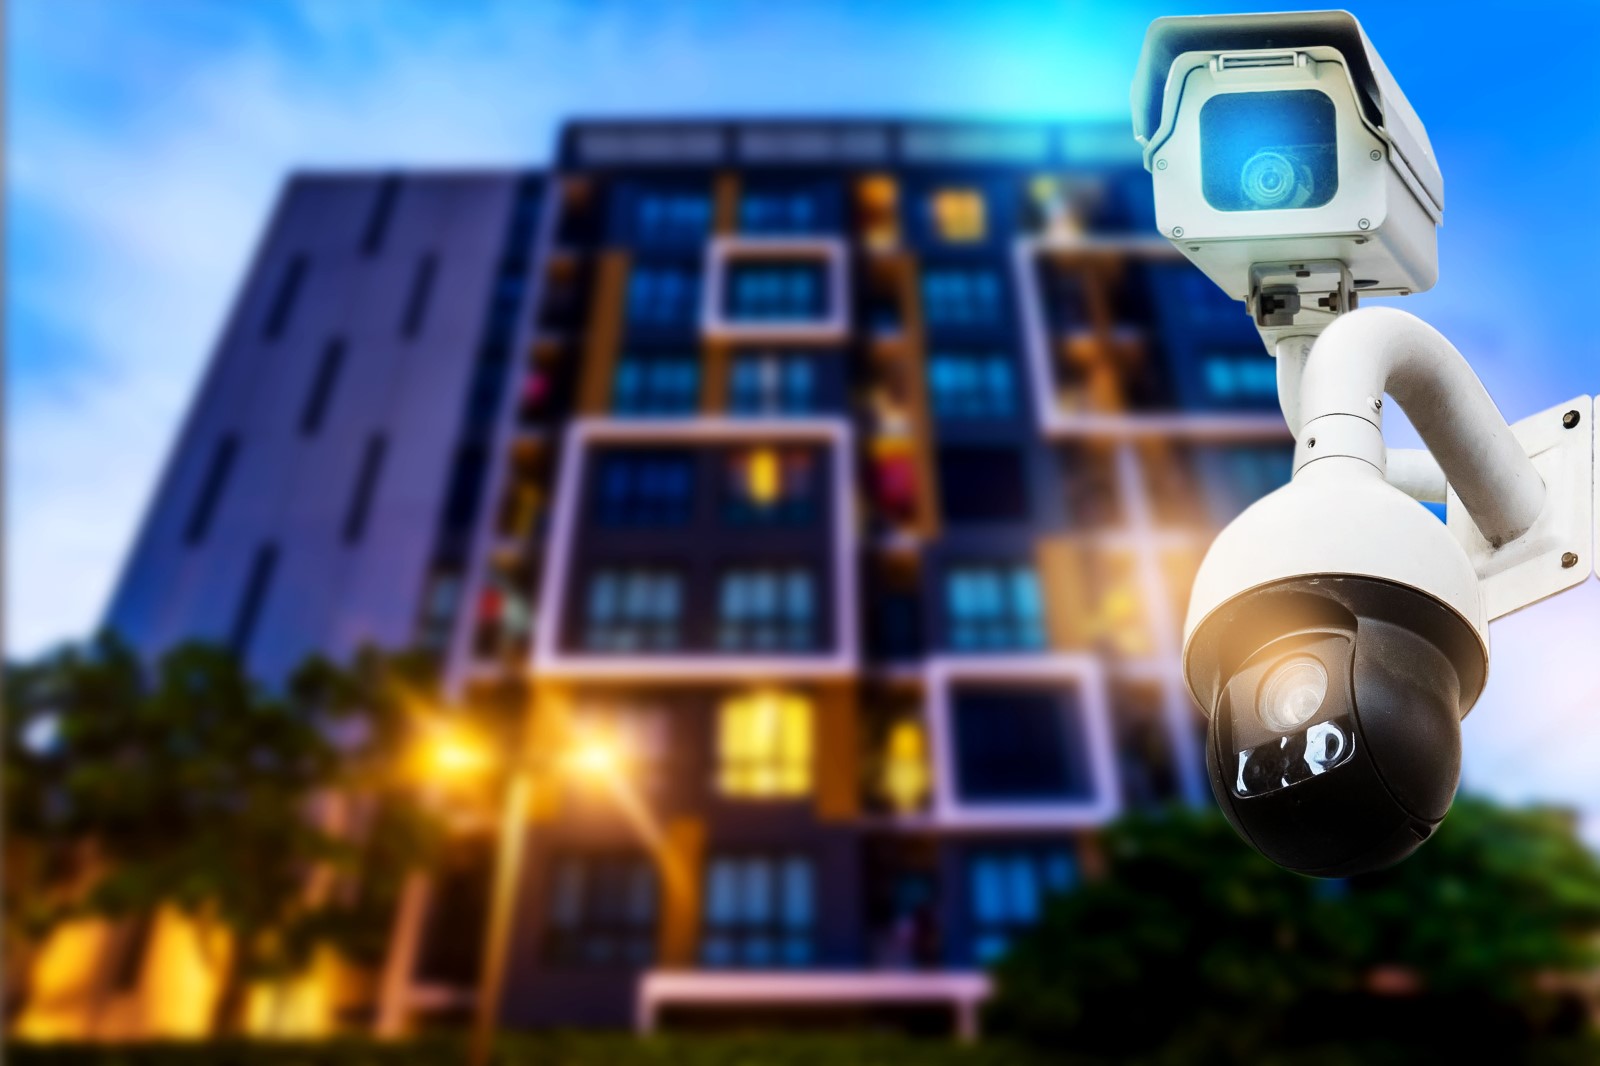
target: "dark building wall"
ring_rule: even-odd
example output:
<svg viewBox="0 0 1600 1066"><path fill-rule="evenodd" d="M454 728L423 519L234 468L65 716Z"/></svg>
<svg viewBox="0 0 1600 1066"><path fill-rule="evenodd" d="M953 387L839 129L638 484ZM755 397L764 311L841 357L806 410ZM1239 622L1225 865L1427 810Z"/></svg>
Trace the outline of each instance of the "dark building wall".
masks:
<svg viewBox="0 0 1600 1066"><path fill-rule="evenodd" d="M341 656L365 641L393 647L409 641L458 423L518 177L513 174L407 177L298 175L287 186L173 454L105 620L148 655L192 637L237 643L263 677L277 677L313 650Z"/></svg>

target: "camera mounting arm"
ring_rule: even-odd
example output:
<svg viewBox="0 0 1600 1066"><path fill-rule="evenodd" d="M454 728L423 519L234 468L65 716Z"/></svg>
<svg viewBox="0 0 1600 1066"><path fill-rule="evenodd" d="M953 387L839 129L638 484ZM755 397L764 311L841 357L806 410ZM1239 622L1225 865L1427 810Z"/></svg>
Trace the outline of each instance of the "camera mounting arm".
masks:
<svg viewBox="0 0 1600 1066"><path fill-rule="evenodd" d="M1443 335L1413 315L1393 308L1368 308L1338 316L1317 338L1291 337L1278 341L1279 383L1285 417L1296 437L1295 473L1324 458L1346 456L1364 460L1404 491L1417 498L1448 498L1448 524L1478 572L1492 618L1582 582L1588 576L1593 527L1594 482L1592 400L1585 395L1509 427L1466 360ZM1381 433L1384 394L1398 401L1428 447L1428 452L1387 452Z"/></svg>

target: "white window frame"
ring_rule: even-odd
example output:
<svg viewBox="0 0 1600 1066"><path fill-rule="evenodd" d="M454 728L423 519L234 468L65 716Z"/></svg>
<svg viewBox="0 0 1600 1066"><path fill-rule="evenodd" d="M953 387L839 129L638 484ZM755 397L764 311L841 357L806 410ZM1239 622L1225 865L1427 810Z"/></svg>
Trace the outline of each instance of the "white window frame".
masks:
<svg viewBox="0 0 1600 1066"><path fill-rule="evenodd" d="M1122 806L1104 665L1093 654L1061 653L1041 655L936 657L928 660L924 669L928 734L934 776L929 818L935 827L974 830L1057 829L1089 828L1102 825L1119 814ZM1093 783L1090 799L996 804L963 803L958 795L953 723L953 690L964 685L1035 690L1065 682L1076 684L1088 748L1088 762Z"/></svg>
<svg viewBox="0 0 1600 1066"><path fill-rule="evenodd" d="M718 236L708 241L701 299L701 329L705 340L741 343L840 344L849 338L849 258L842 238L747 237ZM813 259L823 263L829 311L824 318L748 322L729 319L723 306L723 291L730 267L735 261Z"/></svg>

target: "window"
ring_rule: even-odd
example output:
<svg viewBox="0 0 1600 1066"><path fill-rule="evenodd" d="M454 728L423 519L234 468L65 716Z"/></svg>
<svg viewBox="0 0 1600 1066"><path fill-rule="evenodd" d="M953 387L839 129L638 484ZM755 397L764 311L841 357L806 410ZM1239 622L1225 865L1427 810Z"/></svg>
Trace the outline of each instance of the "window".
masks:
<svg viewBox="0 0 1600 1066"><path fill-rule="evenodd" d="M694 465L692 454L684 451L630 452L603 454L598 465L595 482L597 522L606 527L650 527L679 526L688 523L693 507Z"/></svg>
<svg viewBox="0 0 1600 1066"><path fill-rule="evenodd" d="M726 699L720 707L717 738L718 756L717 790L721 795L738 798L778 798L804 796L811 791L813 767L813 720L811 703L803 696L781 693L758 693Z"/></svg>
<svg viewBox="0 0 1600 1066"><path fill-rule="evenodd" d="M375 434L370 437L364 453L343 528L344 543L351 545L358 543L362 539L373 495L382 467L386 450L386 441L383 435Z"/></svg>
<svg viewBox="0 0 1600 1066"><path fill-rule="evenodd" d="M720 580L717 646L722 650L800 651L812 648L817 643L816 624L817 608L813 574L804 567L782 568L739 568L725 571Z"/></svg>
<svg viewBox="0 0 1600 1066"><path fill-rule="evenodd" d="M882 757L877 780L878 792L894 812L904 814L923 810L932 784L925 733L921 722L912 716L893 721L883 738Z"/></svg>
<svg viewBox="0 0 1600 1066"><path fill-rule="evenodd" d="M627 317L630 325L649 328L680 328L692 325L698 316L699 278L691 268L680 266L661 266L639 265L629 275L627 295Z"/></svg>
<svg viewBox="0 0 1600 1066"><path fill-rule="evenodd" d="M364 256L373 256L381 250L388 228L399 189L399 179L392 175L384 178L377 189L364 231L361 249Z"/></svg>
<svg viewBox="0 0 1600 1066"><path fill-rule="evenodd" d="M1065 844L1032 848L987 848L970 853L967 864L971 908L973 961L983 966L1003 955L1013 936L1038 922L1047 896L1070 890L1077 880L1077 864L1072 853Z"/></svg>
<svg viewBox="0 0 1600 1066"><path fill-rule="evenodd" d="M764 260L729 262L724 295L727 319L736 322L765 322L822 319L828 316L827 264L821 260L777 261Z"/></svg>
<svg viewBox="0 0 1600 1066"><path fill-rule="evenodd" d="M423 256L418 262L408 298L402 326L402 336L408 339L416 337L423 326L435 277L437 262L436 256L430 253Z"/></svg>
<svg viewBox="0 0 1600 1066"><path fill-rule="evenodd" d="M814 960L815 889L813 863L801 854L774 855L716 856L708 863L701 954L701 962L708 967L749 967L756 968L806 966Z"/></svg>
<svg viewBox="0 0 1600 1066"><path fill-rule="evenodd" d="M1221 405L1252 407L1278 403L1276 361L1258 351L1246 353L1207 352L1200 359L1205 390L1209 399Z"/></svg>
<svg viewBox="0 0 1600 1066"><path fill-rule="evenodd" d="M185 527L184 540L187 545L194 546L203 542L236 459L239 443L237 435L227 434L218 443Z"/></svg>
<svg viewBox="0 0 1600 1066"><path fill-rule="evenodd" d="M695 245L705 240L711 230L713 207L708 190L702 188L642 187L626 187L621 198L626 215L623 221L627 243L661 246Z"/></svg>
<svg viewBox="0 0 1600 1066"><path fill-rule="evenodd" d="M951 724L955 756L955 794L962 804L1059 803L1094 799L1094 780L1088 757L1086 723L1077 690L1071 687L1045 690L1010 688L956 690L951 703Z"/></svg>
<svg viewBox="0 0 1600 1066"><path fill-rule="evenodd" d="M1105 442L1084 442L1059 445L1057 452L1067 523L1071 528L1080 530L1103 529L1117 524L1123 520L1114 452Z"/></svg>
<svg viewBox="0 0 1600 1066"><path fill-rule="evenodd" d="M601 569L590 577L586 598L584 644L589 650L612 652L656 651L673 649L679 645L683 595L681 575L671 570L655 568Z"/></svg>
<svg viewBox="0 0 1600 1066"><path fill-rule="evenodd" d="M1157 806L1180 797L1180 788L1169 729L1163 710L1163 698L1160 686L1153 682L1112 682L1111 693L1118 779L1121 785L1123 805L1130 808Z"/></svg>
<svg viewBox="0 0 1600 1066"><path fill-rule="evenodd" d="M816 519L819 490L819 455L814 449L758 447L727 452L724 465L725 519L733 525L805 525Z"/></svg>
<svg viewBox="0 0 1600 1066"><path fill-rule="evenodd" d="M1252 503L1288 482L1293 470L1293 445L1216 446L1196 447L1195 462L1212 522L1218 526L1225 525Z"/></svg>
<svg viewBox="0 0 1600 1066"><path fill-rule="evenodd" d="M1001 320L1001 284L998 276L993 270L985 268L946 268L928 269L922 279L922 293L925 317L930 326L970 328L997 325Z"/></svg>
<svg viewBox="0 0 1600 1066"><path fill-rule="evenodd" d="M625 355L618 363L613 381L612 406L614 412L623 415L669 415L690 414L698 411L700 400L700 363L696 355Z"/></svg>
<svg viewBox="0 0 1600 1066"><path fill-rule="evenodd" d="M940 240L947 243L970 243L984 240L987 232L985 197L982 190L970 187L937 189L930 197L929 208L934 231Z"/></svg>
<svg viewBox="0 0 1600 1066"><path fill-rule="evenodd" d="M311 387L302 410L300 425L302 436L314 436L319 430L345 356L345 341L335 336L326 343Z"/></svg>
<svg viewBox="0 0 1600 1066"><path fill-rule="evenodd" d="M1042 599L1035 570L1027 563L953 566L945 575L945 586L949 645L959 651L1025 650L1045 647L1045 631Z"/></svg>
<svg viewBox="0 0 1600 1066"><path fill-rule="evenodd" d="M653 962L655 955L658 886L656 869L649 857L638 855L568 855L557 857L551 867L548 901L548 929L545 947L549 961L560 965L594 967L644 967Z"/></svg>
<svg viewBox="0 0 1600 1066"><path fill-rule="evenodd" d="M475 522L487 459L487 449L483 444L469 443L459 447L456 454L446 495L443 522L445 529L458 531L470 528Z"/></svg>
<svg viewBox="0 0 1600 1066"><path fill-rule="evenodd" d="M1026 521L1030 512L1028 490L1023 456L1017 449L1003 446L940 447L937 454L941 490L940 501L944 518L952 524L1010 522Z"/></svg>
<svg viewBox="0 0 1600 1066"><path fill-rule="evenodd" d="M419 624L419 641L426 649L442 652L449 646L463 585L461 575L452 569L437 569L428 577L423 594L422 614Z"/></svg>
<svg viewBox="0 0 1600 1066"><path fill-rule="evenodd" d="M817 357L807 354L766 353L737 353L730 369L728 408L734 414L808 414L820 409Z"/></svg>
<svg viewBox="0 0 1600 1066"><path fill-rule="evenodd" d="M300 254L291 258L272 301L263 330L265 339L274 340L281 336L292 314L308 268L307 256Z"/></svg>
<svg viewBox="0 0 1600 1066"><path fill-rule="evenodd" d="M259 546L254 557L230 632L229 646L236 655L243 658L248 651L271 580L277 564L278 552L276 545L268 543Z"/></svg>
<svg viewBox="0 0 1600 1066"><path fill-rule="evenodd" d="M742 233L764 235L810 235L835 228L833 204L823 189L802 187L788 188L765 188L750 186L741 195L739 210L739 228Z"/></svg>
<svg viewBox="0 0 1600 1066"><path fill-rule="evenodd" d="M931 355L928 364L929 391L934 413L938 418L948 420L1002 420L1014 417L1017 412L1017 377L1012 359L1003 352L936 352Z"/></svg>

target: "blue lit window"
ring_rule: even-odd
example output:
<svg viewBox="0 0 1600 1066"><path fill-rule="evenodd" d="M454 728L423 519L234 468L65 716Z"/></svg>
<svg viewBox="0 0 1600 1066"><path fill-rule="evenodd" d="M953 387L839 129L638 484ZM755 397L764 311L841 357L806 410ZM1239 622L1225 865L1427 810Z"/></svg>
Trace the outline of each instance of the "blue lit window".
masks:
<svg viewBox="0 0 1600 1066"><path fill-rule="evenodd" d="M699 279L696 271L684 266L640 265L630 273L627 294L627 317L630 325L659 328L684 327L694 325L698 316Z"/></svg>
<svg viewBox="0 0 1600 1066"><path fill-rule="evenodd" d="M769 188L751 187L741 195L739 210L739 228L742 233L766 235L804 235L821 233L833 228L832 199L820 188L795 187L787 188Z"/></svg>
<svg viewBox="0 0 1600 1066"><path fill-rule="evenodd" d="M692 414L698 410L700 398L700 365L697 355L624 355L617 365L613 381L612 410L619 415L671 415Z"/></svg>
<svg viewBox="0 0 1600 1066"><path fill-rule="evenodd" d="M1006 848L986 849L972 853L967 862L972 928L971 950L974 962L986 965L1004 954L1013 936L1038 922L1048 895L1069 891L1077 881L1077 860L1065 845L1040 848Z"/></svg>
<svg viewBox="0 0 1600 1066"><path fill-rule="evenodd" d="M710 234L713 209L709 190L699 188L633 187L624 191L623 202L625 206L625 236L629 243L647 245L698 245Z"/></svg>
<svg viewBox="0 0 1600 1066"><path fill-rule="evenodd" d="M728 407L733 414L806 414L815 412L820 407L817 357L808 354L742 353L735 357L730 371Z"/></svg>
<svg viewBox="0 0 1600 1066"><path fill-rule="evenodd" d="M1013 417L1017 412L1017 377L1013 360L1003 352L934 352L928 362L929 389L934 413L938 418L951 420L1001 420Z"/></svg>
<svg viewBox="0 0 1600 1066"><path fill-rule="evenodd" d="M669 569L637 567L601 569L590 576L584 607L584 645L588 650L620 653L672 650L680 645L680 626L683 609L683 583L680 573Z"/></svg>
<svg viewBox="0 0 1600 1066"><path fill-rule="evenodd" d="M1087 756L1086 726L1077 692L1074 688L1039 690L1009 687L989 689L962 689L955 692L950 712L955 751L955 792L963 804L1055 804L1093 799L1093 776Z"/></svg>
<svg viewBox="0 0 1600 1066"><path fill-rule="evenodd" d="M825 263L815 260L793 261L732 261L728 266L725 293L726 316L730 321L751 322L811 321L826 318L829 309Z"/></svg>
<svg viewBox="0 0 1600 1066"><path fill-rule="evenodd" d="M1211 352L1203 355L1201 361L1204 384L1209 398L1221 404L1241 406L1256 406L1266 402L1277 403L1276 361L1261 351L1247 353Z"/></svg>
<svg viewBox="0 0 1600 1066"><path fill-rule="evenodd" d="M642 967L654 962L658 889L656 869L648 857L640 855L568 855L558 857L552 865L548 901L548 931L544 947L550 961L559 965L594 967Z"/></svg>
<svg viewBox="0 0 1600 1066"><path fill-rule="evenodd" d="M816 645L817 597L813 572L803 567L741 567L724 572L719 583L717 645L722 650L805 651Z"/></svg>
<svg viewBox="0 0 1600 1066"><path fill-rule="evenodd" d="M816 890L813 863L804 855L715 856L706 869L701 955L701 962L708 967L742 967L755 968L802 967L813 963Z"/></svg>
<svg viewBox="0 0 1600 1066"><path fill-rule="evenodd" d="M601 525L609 527L654 527L679 526L688 522L693 506L694 463L688 452L632 452L607 454L601 457L596 474L596 518Z"/></svg>
<svg viewBox="0 0 1600 1066"><path fill-rule="evenodd" d="M960 651L1000 651L1040 649L1046 644L1043 601L1036 572L1030 564L981 564L952 567L945 574L945 604L948 623L948 643L952 649Z"/></svg>
<svg viewBox="0 0 1600 1066"><path fill-rule="evenodd" d="M997 272L987 268L964 268L942 267L927 270L922 277L922 296L925 317L930 326L962 327L967 328L997 325L1002 321L1002 288Z"/></svg>

